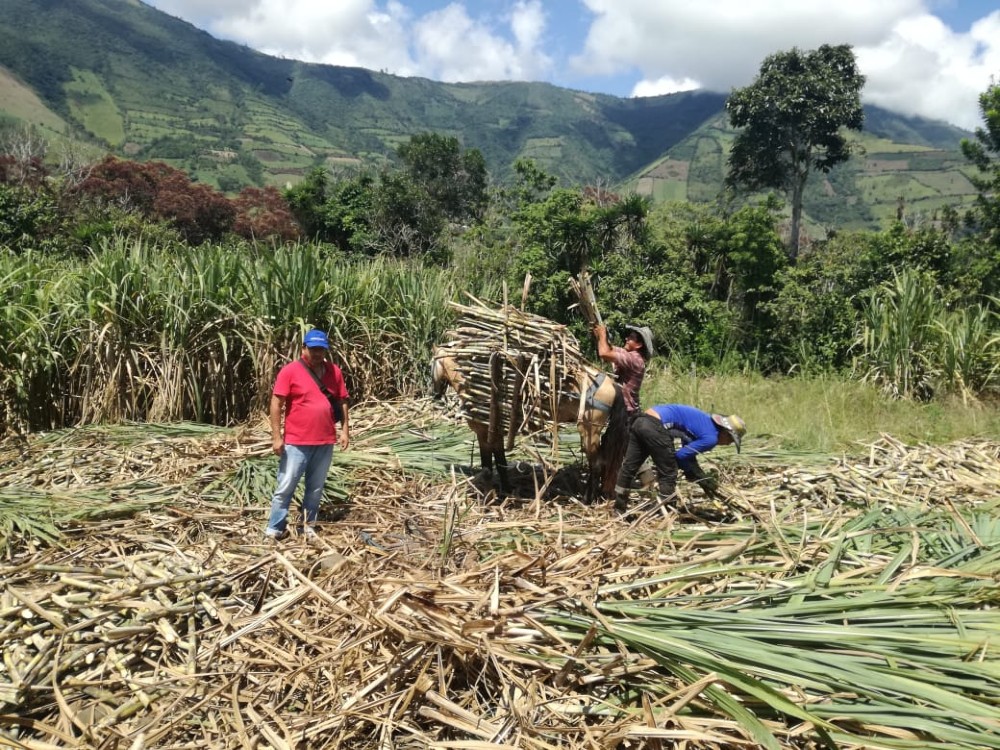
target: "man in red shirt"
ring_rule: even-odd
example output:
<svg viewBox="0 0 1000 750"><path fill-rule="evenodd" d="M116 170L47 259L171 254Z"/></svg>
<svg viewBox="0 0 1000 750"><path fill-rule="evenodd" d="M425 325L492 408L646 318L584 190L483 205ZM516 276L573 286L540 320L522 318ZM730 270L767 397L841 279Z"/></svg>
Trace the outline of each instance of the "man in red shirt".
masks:
<svg viewBox="0 0 1000 750"><path fill-rule="evenodd" d="M280 457L276 490L273 496L265 537L275 539L284 536L291 499L300 480L305 477L305 488L302 502L303 532L308 539L316 536L315 527L323 488L332 458L333 447L337 440L335 404L340 403L342 423L339 444L342 451L349 447L348 394L340 368L327 360L329 348L327 335L323 331L312 329L305 334L300 359L285 365L278 373L271 398L269 413L274 453ZM282 416L284 416L284 429L282 433Z"/></svg>
<svg viewBox="0 0 1000 750"><path fill-rule="evenodd" d="M602 360L612 363L616 377L622 388L630 421L639 411L639 393L644 377L646 361L655 354L653 349L652 334L649 328L630 325L625 327L627 331L623 347L611 346L607 339L607 328L603 325L596 325L593 330L597 342L598 354Z"/></svg>

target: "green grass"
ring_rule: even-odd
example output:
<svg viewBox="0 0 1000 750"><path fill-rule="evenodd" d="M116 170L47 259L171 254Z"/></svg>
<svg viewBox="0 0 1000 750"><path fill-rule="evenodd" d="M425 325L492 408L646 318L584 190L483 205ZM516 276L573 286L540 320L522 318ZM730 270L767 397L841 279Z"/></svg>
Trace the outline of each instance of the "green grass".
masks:
<svg viewBox="0 0 1000 750"><path fill-rule="evenodd" d="M78 120L93 134L115 147L125 141L125 128L122 116L113 98L97 77L91 71L75 71L75 80L66 85L70 109Z"/></svg>
<svg viewBox="0 0 1000 750"><path fill-rule="evenodd" d="M862 176L858 178L858 184L862 191L863 196L870 202L886 203L890 201L890 196L901 197L910 200L937 196L937 191L913 179L909 173L900 173L896 174L884 174L876 176Z"/></svg>
<svg viewBox="0 0 1000 750"><path fill-rule="evenodd" d="M825 453L856 452L861 445L874 441L883 432L905 441L937 444L968 438L1000 439L1000 404L963 404L958 400L936 400L929 403L889 399L873 386L840 376L826 376L810 378L767 378L751 375L726 375L703 377L654 367L648 373L642 389L642 401L647 407L658 403L688 403L708 411L736 413L746 420L749 434L743 451L752 455L755 445Z"/></svg>
<svg viewBox="0 0 1000 750"><path fill-rule="evenodd" d="M874 137L864 133L861 137L854 136L850 138L851 141L862 145L870 158L876 158L880 155L887 154L898 154L930 151L929 147L918 144L907 144L895 142L882 138Z"/></svg>
<svg viewBox="0 0 1000 750"><path fill-rule="evenodd" d="M912 172L912 178L931 188L941 195L968 197L975 192L966 176L956 170L944 171Z"/></svg>

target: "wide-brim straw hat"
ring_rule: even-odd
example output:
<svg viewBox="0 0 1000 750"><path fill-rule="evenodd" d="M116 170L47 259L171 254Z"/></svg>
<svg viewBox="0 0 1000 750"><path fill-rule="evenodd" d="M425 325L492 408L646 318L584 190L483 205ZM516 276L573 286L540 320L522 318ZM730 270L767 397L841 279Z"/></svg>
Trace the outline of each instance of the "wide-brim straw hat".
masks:
<svg viewBox="0 0 1000 750"><path fill-rule="evenodd" d="M633 331L637 333L643 341L644 349L643 355L648 359L655 356L655 349L653 343L653 336L650 328L645 326L625 325L625 331Z"/></svg>

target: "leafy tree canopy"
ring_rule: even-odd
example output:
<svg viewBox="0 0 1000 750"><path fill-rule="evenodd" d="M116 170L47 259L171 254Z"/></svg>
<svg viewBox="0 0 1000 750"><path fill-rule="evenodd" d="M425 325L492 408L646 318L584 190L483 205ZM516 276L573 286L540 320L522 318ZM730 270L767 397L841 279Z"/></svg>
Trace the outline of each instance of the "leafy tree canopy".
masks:
<svg viewBox="0 0 1000 750"><path fill-rule="evenodd" d="M736 137L729 158L728 185L754 191L771 188L791 194L792 222L789 255L794 259L798 253L798 240L804 189L811 171L829 172L832 167L849 159L850 149L841 129L861 130L864 117L859 95L865 80L858 70L852 48L848 45L824 45L815 51L803 52L796 48L766 57L755 81L747 87L735 90L726 102L726 110L733 126L742 129Z"/></svg>
<svg viewBox="0 0 1000 750"><path fill-rule="evenodd" d="M440 210L450 219L458 222L475 221L481 218L488 204L486 163L480 151L476 149L463 150L457 138L433 133L426 133L414 136L407 142L399 146L397 152L411 180L424 189Z"/></svg>
<svg viewBox="0 0 1000 750"><path fill-rule="evenodd" d="M994 82L978 97L984 125L975 130L975 140L962 141L962 153L980 170L980 174L969 176L975 187L980 191L972 218L974 224L981 230L985 240L996 250L1000 250L1000 85Z"/></svg>

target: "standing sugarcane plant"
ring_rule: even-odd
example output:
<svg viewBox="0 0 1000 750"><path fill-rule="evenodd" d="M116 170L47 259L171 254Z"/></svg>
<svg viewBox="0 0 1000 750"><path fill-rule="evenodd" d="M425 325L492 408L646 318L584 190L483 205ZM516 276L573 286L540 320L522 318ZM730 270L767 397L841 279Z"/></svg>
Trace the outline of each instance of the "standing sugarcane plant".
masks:
<svg viewBox="0 0 1000 750"><path fill-rule="evenodd" d="M0 256L0 436L8 429L26 431L105 422L194 420L229 426L263 412L280 365L297 356L303 331L313 325L328 330L355 399L393 398L422 391L428 349L454 317L447 304L455 295L454 273L409 262L383 259L349 262L314 245L280 248L265 254L239 253L223 246L202 245L196 248L121 238L103 243L86 258L56 259L40 255Z"/></svg>
<svg viewBox="0 0 1000 750"><path fill-rule="evenodd" d="M933 352L935 339L934 324L944 311L936 295L933 283L928 277L916 271L905 270L894 274L893 280L872 293L864 306L862 327L859 339L860 356L857 364L864 379L877 383L888 393L896 397L929 397L932 392L935 373Z"/></svg>
<svg viewBox="0 0 1000 750"><path fill-rule="evenodd" d="M941 381L952 391L958 393L966 404L978 393L996 393L1000 387L1000 300L989 297L986 303L949 312L934 324L940 343L939 351L940 375Z"/></svg>
<svg viewBox="0 0 1000 750"><path fill-rule="evenodd" d="M880 385L886 393L899 398L928 398L937 390L955 393L967 402L976 393L989 393L997 388L1000 369L1000 317L996 312L997 300L989 298L979 305L953 310L947 310L931 277L918 271L907 269L894 275L894 279L875 290L864 305L862 324L857 343L860 354L855 363L863 378Z"/></svg>

